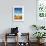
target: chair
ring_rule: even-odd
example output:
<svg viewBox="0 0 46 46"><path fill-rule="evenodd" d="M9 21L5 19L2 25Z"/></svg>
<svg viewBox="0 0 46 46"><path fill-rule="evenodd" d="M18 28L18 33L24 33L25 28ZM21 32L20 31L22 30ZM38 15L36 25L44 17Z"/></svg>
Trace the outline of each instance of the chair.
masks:
<svg viewBox="0 0 46 46"><path fill-rule="evenodd" d="M19 46L30 46L29 37L29 33L21 33L22 40L25 39L27 41L23 41L19 42Z"/></svg>
<svg viewBox="0 0 46 46"><path fill-rule="evenodd" d="M14 28L11 28L11 33L6 33L5 36L5 46L7 46L7 38L14 37L12 36L17 36L17 40L16 44L17 42L16 46L18 46L18 27Z"/></svg>

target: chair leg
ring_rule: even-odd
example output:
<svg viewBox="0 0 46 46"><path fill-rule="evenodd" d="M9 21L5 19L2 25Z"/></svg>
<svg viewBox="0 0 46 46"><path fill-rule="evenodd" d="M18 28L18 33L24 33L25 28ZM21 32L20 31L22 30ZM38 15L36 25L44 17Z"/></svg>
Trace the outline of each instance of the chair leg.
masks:
<svg viewBox="0 0 46 46"><path fill-rule="evenodd" d="M17 43L15 44L18 44L14 46L19 46L18 43L18 33L17 36Z"/></svg>
<svg viewBox="0 0 46 46"><path fill-rule="evenodd" d="M5 41L5 46L7 46L7 35L5 33L5 40L4 43Z"/></svg>
<svg viewBox="0 0 46 46"><path fill-rule="evenodd" d="M5 40L5 46L7 46L7 42Z"/></svg>
<svg viewBox="0 0 46 46"><path fill-rule="evenodd" d="M17 46L18 46L18 37L17 39Z"/></svg>

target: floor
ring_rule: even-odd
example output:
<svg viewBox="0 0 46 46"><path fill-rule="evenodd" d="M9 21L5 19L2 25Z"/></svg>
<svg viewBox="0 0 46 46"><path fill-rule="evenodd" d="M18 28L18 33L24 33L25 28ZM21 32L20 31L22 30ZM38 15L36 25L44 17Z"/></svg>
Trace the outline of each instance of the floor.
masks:
<svg viewBox="0 0 46 46"><path fill-rule="evenodd" d="M8 45L6 46L15 46L15 43L8 43ZM32 45L29 46L37 46L37 44L32 42L33 43L29 43ZM3 41L2 44L0 41L0 46L5 46ZM46 43L43 43L45 44L40 46L46 46ZM20 46L24 46L26 45L22 45Z"/></svg>

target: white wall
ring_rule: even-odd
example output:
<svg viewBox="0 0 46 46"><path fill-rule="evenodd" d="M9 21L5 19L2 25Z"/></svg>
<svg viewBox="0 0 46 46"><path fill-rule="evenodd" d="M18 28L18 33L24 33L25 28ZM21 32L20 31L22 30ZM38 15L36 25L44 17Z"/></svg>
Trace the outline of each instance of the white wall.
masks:
<svg viewBox="0 0 46 46"><path fill-rule="evenodd" d="M18 26L21 29L21 32L29 32L30 30L29 30L30 25L32 25L32 24L36 24L36 0L28 0L28 1L27 0L20 0L18 1L18 0L2 0L0 1L0 33L4 32L4 31L2 31L4 28L6 29L7 28L15 27ZM16 5L21 5L24 6L24 21L23 22L14 22L12 21L12 8L15 5L16 6ZM1 30L2 29L2 30ZM20 31L20 30L19 31Z"/></svg>
<svg viewBox="0 0 46 46"><path fill-rule="evenodd" d="M36 24L36 0L0 0L0 34L4 33L5 31L6 33L6 29L13 27L19 26L17 27L19 27L19 31L22 32L30 32L31 36L32 35L32 31L30 27L32 24ZM13 22L12 19L12 8L15 4L15 6L18 5L24 6L24 21L20 22Z"/></svg>

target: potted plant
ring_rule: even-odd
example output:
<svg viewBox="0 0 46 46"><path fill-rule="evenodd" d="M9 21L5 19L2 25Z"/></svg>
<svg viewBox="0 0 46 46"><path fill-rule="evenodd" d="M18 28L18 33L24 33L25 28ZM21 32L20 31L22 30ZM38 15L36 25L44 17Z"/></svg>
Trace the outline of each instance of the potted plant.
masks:
<svg viewBox="0 0 46 46"><path fill-rule="evenodd" d="M35 32L33 35L37 38L37 42L40 43L40 41L43 37L46 38L43 36L46 36L45 34L46 34L45 32Z"/></svg>
<svg viewBox="0 0 46 46"><path fill-rule="evenodd" d="M41 29L45 29L45 26L41 26L33 25L31 26L37 30Z"/></svg>
<svg viewBox="0 0 46 46"><path fill-rule="evenodd" d="M41 26L40 29L45 29L45 26Z"/></svg>
<svg viewBox="0 0 46 46"><path fill-rule="evenodd" d="M37 25L32 25L32 27L36 29L37 31L38 29Z"/></svg>

